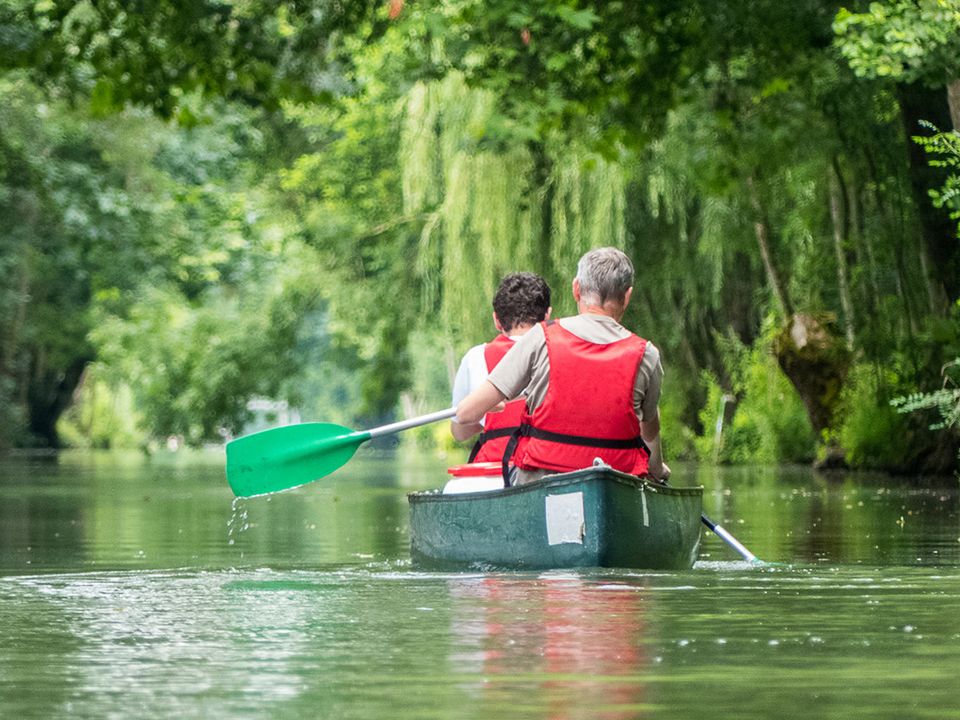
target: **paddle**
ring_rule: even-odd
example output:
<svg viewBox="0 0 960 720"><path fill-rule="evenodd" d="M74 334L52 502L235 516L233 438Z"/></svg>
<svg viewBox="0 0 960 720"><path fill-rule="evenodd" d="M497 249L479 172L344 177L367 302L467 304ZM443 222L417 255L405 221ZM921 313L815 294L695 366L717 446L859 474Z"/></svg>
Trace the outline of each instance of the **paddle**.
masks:
<svg viewBox="0 0 960 720"><path fill-rule="evenodd" d="M249 497L291 489L328 475L348 462L359 446L369 440L455 416L456 408L449 409L405 420L364 431L354 431L349 428L329 423L306 423L274 428L235 439L226 444L226 471L228 483L237 497Z"/></svg>
<svg viewBox="0 0 960 720"><path fill-rule="evenodd" d="M704 524L749 563L756 565L761 565L765 564L747 549L734 537L725 529L721 526L712 522L706 515L701 514L701 519Z"/></svg>

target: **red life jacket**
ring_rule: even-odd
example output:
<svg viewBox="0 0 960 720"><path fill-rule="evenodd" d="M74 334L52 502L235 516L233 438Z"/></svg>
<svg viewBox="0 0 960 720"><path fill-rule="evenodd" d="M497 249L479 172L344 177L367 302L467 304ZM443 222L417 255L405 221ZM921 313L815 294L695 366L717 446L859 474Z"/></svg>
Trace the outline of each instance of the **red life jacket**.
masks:
<svg viewBox="0 0 960 720"><path fill-rule="evenodd" d="M522 469L544 469L567 472L590 466L596 456L616 470L636 475L646 475L648 468L649 451L641 438L640 422L633 405L633 392L636 375L645 352L647 341L635 335L607 344L598 344L581 339L557 323L549 322L544 327L549 364L549 379L544 401L531 413L525 410L513 460Z"/></svg>
<svg viewBox="0 0 960 720"><path fill-rule="evenodd" d="M500 461L510 436L519 429L521 418L525 409L525 399L519 398L507 403L503 411L487 413L484 419L484 431L479 435L467 462L487 462ZM503 334L499 334L495 339L484 346L484 357L489 374L514 344L513 340Z"/></svg>

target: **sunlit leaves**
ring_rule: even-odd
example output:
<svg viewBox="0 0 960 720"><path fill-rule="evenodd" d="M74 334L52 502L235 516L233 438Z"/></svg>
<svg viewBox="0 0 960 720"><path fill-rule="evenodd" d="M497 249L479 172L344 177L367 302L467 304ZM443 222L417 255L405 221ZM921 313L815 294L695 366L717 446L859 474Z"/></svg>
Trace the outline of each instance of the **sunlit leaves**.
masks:
<svg viewBox="0 0 960 720"><path fill-rule="evenodd" d="M938 86L960 76L960 4L955 0L895 0L890 2L872 2L866 12L856 13L843 9L837 14L834 26L840 51L857 74L866 77L888 77L910 81L921 80Z"/></svg>
<svg viewBox="0 0 960 720"><path fill-rule="evenodd" d="M184 3L161 0L141 4L120 0L46 1L6 0L0 7L0 67L29 67L35 79L55 93L90 98L93 112L106 113L128 105L147 106L164 116L176 115L182 97L194 92L275 108L282 98L325 99L338 92L337 80L328 70L337 60L333 42L344 29L354 30L371 17L379 3L362 1L343 3L326 0L284 2L200 0Z"/></svg>

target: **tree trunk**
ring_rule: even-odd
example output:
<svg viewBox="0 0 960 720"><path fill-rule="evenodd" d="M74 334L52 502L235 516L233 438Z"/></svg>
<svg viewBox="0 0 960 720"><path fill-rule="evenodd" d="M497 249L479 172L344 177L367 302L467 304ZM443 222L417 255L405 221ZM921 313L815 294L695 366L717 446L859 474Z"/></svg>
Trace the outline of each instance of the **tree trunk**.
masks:
<svg viewBox="0 0 960 720"><path fill-rule="evenodd" d="M28 384L26 405L28 418L28 430L38 444L51 448L60 448L56 425L59 418L72 401L73 395L87 364L93 360L92 356L75 357L67 367L62 369L48 366L44 361L43 354L39 352L33 359L33 366Z"/></svg>
<svg viewBox="0 0 960 720"><path fill-rule="evenodd" d="M746 178L746 183L750 202L755 212L754 228L762 261L769 285L782 318L787 321L793 313L785 288L774 263L769 240L769 223L758 194L752 174Z"/></svg>
<svg viewBox="0 0 960 720"><path fill-rule="evenodd" d="M856 174L852 172L852 176L847 185L847 206L849 210L849 219L848 226L859 259L865 260L867 280L866 287L862 287L861 296L866 313L872 316L880 297L877 266L871 236L864 232L859 179Z"/></svg>
<svg viewBox="0 0 960 720"><path fill-rule="evenodd" d="M960 78L956 78L948 82L947 87L947 95L953 131L960 132Z"/></svg>
<svg viewBox="0 0 960 720"><path fill-rule="evenodd" d="M844 317L844 326L847 345L848 350L853 350L855 339L855 326L853 306L849 286L847 260L845 246L848 225L847 215L844 211L845 194L843 190L843 178L836 157L834 157L829 181L830 211L833 231L834 251L836 259L838 284Z"/></svg>
<svg viewBox="0 0 960 720"><path fill-rule="evenodd" d="M779 365L796 389L801 398L815 433L819 436L832 425L851 360L851 355L834 326L834 318L827 315L816 316L804 313L798 313L790 318L788 323L774 340L773 349ZM833 466L842 464L842 449L829 445L826 464Z"/></svg>

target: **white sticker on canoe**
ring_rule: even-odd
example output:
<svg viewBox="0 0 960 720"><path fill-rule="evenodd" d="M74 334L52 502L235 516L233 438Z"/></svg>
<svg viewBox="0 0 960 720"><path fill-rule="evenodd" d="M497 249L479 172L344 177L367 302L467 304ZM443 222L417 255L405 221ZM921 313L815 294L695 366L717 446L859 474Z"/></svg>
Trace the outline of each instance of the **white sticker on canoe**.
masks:
<svg viewBox="0 0 960 720"><path fill-rule="evenodd" d="M547 495L545 499L545 509L548 544L553 545L564 543L583 544L584 526L583 492L570 493L553 495Z"/></svg>

